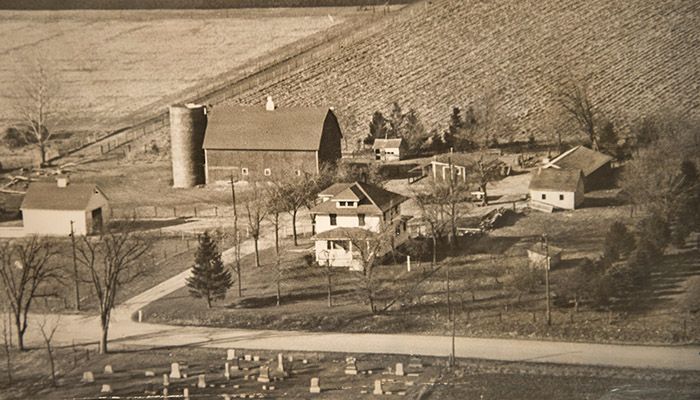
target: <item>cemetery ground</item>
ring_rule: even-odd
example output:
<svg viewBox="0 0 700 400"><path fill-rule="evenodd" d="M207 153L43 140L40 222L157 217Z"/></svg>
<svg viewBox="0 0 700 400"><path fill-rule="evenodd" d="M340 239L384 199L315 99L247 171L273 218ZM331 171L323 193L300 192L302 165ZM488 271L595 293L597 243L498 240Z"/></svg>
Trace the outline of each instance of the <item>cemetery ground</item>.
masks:
<svg viewBox="0 0 700 400"><path fill-rule="evenodd" d="M238 298L235 284L224 300L207 309L205 302L191 297L185 287L146 306L143 311L146 322L188 325L238 328L343 332L408 333L447 335L453 329L447 317L446 272L450 269L451 303L456 315L455 329L457 336L520 338L589 342L663 344L700 342L700 324L697 313L700 303L700 267L697 249L674 250L667 253L662 264L655 266L651 286L626 298L618 299L608 307L596 307L583 303L578 311L557 297L557 277L580 265L586 257L597 257L601 253L605 234L613 221L620 220L632 226L636 218L630 218L629 208L615 203L615 192L602 192L593 195L590 206L576 211L547 214L531 211L518 214L510 223L482 236L465 238L457 255L449 256L443 254L437 266L431 268L428 253L421 260L413 258L411 273L404 262L391 262L376 269L374 282L379 310L391 304L387 309L375 314L371 313L367 301L364 282L356 274L340 268L332 270L332 307L328 306L327 276L324 268L309 266L312 243L304 240L297 249L286 245L282 253L280 282L281 304L276 306L277 278L274 249L261 251L262 267L254 267L252 256L243 258L243 296ZM552 326L545 324L545 302L544 273L532 287L519 288L511 272L527 265L526 248L537 242L542 233L548 233L552 244L564 249L563 262L551 272L553 298Z"/></svg>
<svg viewBox="0 0 700 400"><path fill-rule="evenodd" d="M228 360L227 350L190 347L147 349L134 348L105 355L94 354L94 349L64 347L55 349L57 377L56 386L52 385L45 349L37 348L21 353L13 353L12 385L8 385L8 376L4 373L0 375L1 399L47 398L54 399L78 398L83 399L109 398L141 398L163 393L164 374L170 375L172 363L177 363L183 378L168 378L167 394L181 398L186 387L191 399L235 398L304 399L358 399L383 398L429 399L491 399L514 398L525 400L537 399L621 399L630 394L653 400L669 399L682 400L697 398L700 393L698 372L578 366L458 359L455 367L449 369L445 358L354 354L357 375L347 375L349 354L325 353L276 352L236 349L235 360ZM321 393L310 393L311 378L319 378ZM261 367L269 367L270 382L260 382ZM277 370L279 353L283 355L285 375ZM230 368L238 363L239 370L230 370L228 379L224 373L227 361ZM84 372L92 372L93 382L83 382ZM380 383L383 396L374 394L377 379ZM112 393L100 393L103 385L109 385ZM203 373L206 387L196 385ZM401 363L404 375L397 375L397 363ZM105 371L108 365L113 372Z"/></svg>

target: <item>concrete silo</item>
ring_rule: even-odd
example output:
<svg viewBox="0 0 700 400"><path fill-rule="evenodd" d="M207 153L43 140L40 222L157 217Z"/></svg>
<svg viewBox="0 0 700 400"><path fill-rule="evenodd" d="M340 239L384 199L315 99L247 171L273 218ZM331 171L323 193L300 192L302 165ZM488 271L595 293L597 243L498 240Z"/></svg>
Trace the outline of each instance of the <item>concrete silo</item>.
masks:
<svg viewBox="0 0 700 400"><path fill-rule="evenodd" d="M174 188L186 188L205 183L205 162L204 151L202 147L207 123L207 110L205 105L188 104L184 105L174 105L169 107L171 150L172 171Z"/></svg>

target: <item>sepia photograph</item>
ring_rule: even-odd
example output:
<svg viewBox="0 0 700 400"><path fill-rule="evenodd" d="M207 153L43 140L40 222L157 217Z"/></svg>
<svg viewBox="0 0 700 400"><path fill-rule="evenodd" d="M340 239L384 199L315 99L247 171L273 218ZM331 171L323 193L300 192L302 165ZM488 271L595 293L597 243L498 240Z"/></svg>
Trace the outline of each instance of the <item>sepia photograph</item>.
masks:
<svg viewBox="0 0 700 400"><path fill-rule="evenodd" d="M0 0L0 400L227 400L236 399L373 400L698 400L700 389L700 2L693 0Z"/></svg>

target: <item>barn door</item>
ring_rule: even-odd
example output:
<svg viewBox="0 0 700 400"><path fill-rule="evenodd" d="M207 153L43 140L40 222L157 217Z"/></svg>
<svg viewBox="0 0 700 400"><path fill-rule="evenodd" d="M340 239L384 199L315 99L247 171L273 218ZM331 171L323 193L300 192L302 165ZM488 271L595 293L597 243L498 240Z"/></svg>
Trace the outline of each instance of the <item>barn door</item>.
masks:
<svg viewBox="0 0 700 400"><path fill-rule="evenodd" d="M92 233L102 232L103 225L102 208L98 208L93 210L92 211Z"/></svg>

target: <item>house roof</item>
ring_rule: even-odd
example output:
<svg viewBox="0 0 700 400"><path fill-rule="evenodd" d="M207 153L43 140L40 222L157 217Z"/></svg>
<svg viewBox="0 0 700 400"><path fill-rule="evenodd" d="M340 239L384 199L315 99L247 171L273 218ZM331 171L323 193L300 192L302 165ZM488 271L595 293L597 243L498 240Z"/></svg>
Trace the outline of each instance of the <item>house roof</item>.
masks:
<svg viewBox="0 0 700 400"><path fill-rule="evenodd" d="M561 154L549 162L548 167L557 167L563 169L581 170L586 177L607 163L613 160L613 157L597 151L592 150L586 147L579 145Z"/></svg>
<svg viewBox="0 0 700 400"><path fill-rule="evenodd" d="M370 238L376 236L376 233L366 229L355 227L339 227L334 229L333 229L319 233L313 237L316 239L325 240L344 239L351 239Z"/></svg>
<svg viewBox="0 0 700 400"><path fill-rule="evenodd" d="M372 148L374 149L399 148L401 145L403 139L399 138L395 138L391 139L375 139Z"/></svg>
<svg viewBox="0 0 700 400"><path fill-rule="evenodd" d="M581 179L581 170L557 169L545 169L541 168L532 172L532 178L529 187L530 190L555 190L571 192L575 192Z"/></svg>
<svg viewBox="0 0 700 400"><path fill-rule="evenodd" d="M347 183L335 183L330 186L322 190L318 195L319 196L334 196L339 193L346 189L347 189Z"/></svg>
<svg viewBox="0 0 700 400"><path fill-rule="evenodd" d="M335 184L321 193L330 192L329 189L336 193L330 200L320 203L311 209L311 213L320 214L326 214L333 213L341 215L372 214L379 214L394 206L403 202L408 199L401 195L384 189L371 184L360 182ZM335 200L354 200L351 195L355 197L359 203L356 208L336 208Z"/></svg>
<svg viewBox="0 0 700 400"><path fill-rule="evenodd" d="M58 187L55 182L33 182L29 186L20 208L24 210L32 209L51 210L86 210L91 199L95 195L99 193L106 198L101 189L95 183L70 183L65 187Z"/></svg>
<svg viewBox="0 0 700 400"><path fill-rule="evenodd" d="M203 147L209 149L315 151L319 149L324 126L328 116L334 116L330 108L287 108L268 111L263 108L235 105L231 105L214 107L210 112Z"/></svg>

